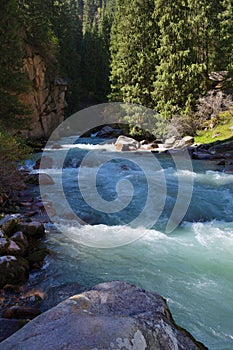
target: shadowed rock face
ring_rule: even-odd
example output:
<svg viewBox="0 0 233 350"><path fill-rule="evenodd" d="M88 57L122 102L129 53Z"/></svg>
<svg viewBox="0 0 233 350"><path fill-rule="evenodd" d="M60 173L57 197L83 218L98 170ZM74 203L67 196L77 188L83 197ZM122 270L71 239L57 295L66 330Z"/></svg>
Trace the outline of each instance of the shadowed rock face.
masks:
<svg viewBox="0 0 233 350"><path fill-rule="evenodd" d="M25 49L26 51L24 61L24 70L27 77L28 77L30 88L27 94L22 94L21 97L23 104L30 107L31 113L29 121L29 127L22 132L25 136L33 139L48 138L53 130L64 120L64 108L66 107L65 92L67 89L67 82L60 78L52 79L49 75L48 69L45 62L41 56L35 52L31 46L27 45Z"/></svg>
<svg viewBox="0 0 233 350"><path fill-rule="evenodd" d="M0 345L0 350L20 349L27 350L35 350L39 349L56 350L64 349L75 350L83 349L88 350L121 349L128 350L187 350L206 349L204 345L195 341L189 333L175 325L165 300L157 294L145 291L133 285L123 282L115 281L97 285L92 290L74 296L68 299L36 318L20 330L4 341Z"/></svg>

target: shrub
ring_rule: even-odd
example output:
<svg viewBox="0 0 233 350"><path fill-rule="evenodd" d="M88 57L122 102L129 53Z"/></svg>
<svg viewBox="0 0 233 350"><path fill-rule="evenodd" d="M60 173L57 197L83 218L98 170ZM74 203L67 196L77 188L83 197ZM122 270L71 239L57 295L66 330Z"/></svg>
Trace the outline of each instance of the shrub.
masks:
<svg viewBox="0 0 233 350"><path fill-rule="evenodd" d="M184 136L185 135L196 136L198 130L209 129L213 129L221 120L221 115L226 112L232 116L233 107L233 103L232 96L226 94L221 91L210 90L206 96L200 98L198 102L197 107L195 112L190 110L189 112L185 113L181 116L174 116L172 119L172 124L180 134L180 135Z"/></svg>
<svg viewBox="0 0 233 350"><path fill-rule="evenodd" d="M232 96L226 94L221 91L218 91L210 90L205 97L200 98L198 102L196 115L202 120L209 120L213 118L219 119L219 114L224 111L228 110L232 107L233 103Z"/></svg>
<svg viewBox="0 0 233 350"><path fill-rule="evenodd" d="M19 164L26 158L29 152L29 148L24 144L22 140L12 136L6 132L0 129L0 208L3 208L5 204L11 202L16 199L18 191L22 188L23 184L22 177L18 169Z"/></svg>

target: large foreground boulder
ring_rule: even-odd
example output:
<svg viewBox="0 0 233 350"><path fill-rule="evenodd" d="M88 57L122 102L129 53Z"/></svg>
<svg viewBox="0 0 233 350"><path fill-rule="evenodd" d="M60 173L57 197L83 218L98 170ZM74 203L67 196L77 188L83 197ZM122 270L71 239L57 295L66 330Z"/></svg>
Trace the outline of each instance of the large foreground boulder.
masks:
<svg viewBox="0 0 233 350"><path fill-rule="evenodd" d="M106 349L153 350L187 350L206 349L204 345L195 341L193 337L186 331L175 325L165 300L160 296L124 282L115 281L98 285L93 288L93 290L76 295L66 300L33 320L20 330L4 341L0 345L0 350L39 350L43 349L50 350L59 350L63 349L76 350L102 350Z"/></svg>

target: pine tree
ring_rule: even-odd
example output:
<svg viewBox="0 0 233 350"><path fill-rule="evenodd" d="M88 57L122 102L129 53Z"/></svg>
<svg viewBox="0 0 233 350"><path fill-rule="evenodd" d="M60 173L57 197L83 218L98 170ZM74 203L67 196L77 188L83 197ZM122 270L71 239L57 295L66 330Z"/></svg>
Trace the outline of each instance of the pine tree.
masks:
<svg viewBox="0 0 233 350"><path fill-rule="evenodd" d="M115 101L134 102L149 107L153 106L153 100L151 95L153 91L153 82L156 78L155 69L157 62L157 26L152 16L154 9L154 1L150 0L136 0L129 2L125 0L116 2L116 10L111 35L111 43L110 47L111 57L111 74L112 92L111 99Z"/></svg>
<svg viewBox="0 0 233 350"><path fill-rule="evenodd" d="M69 87L66 96L68 106L65 114L69 115L77 111L79 107L80 85L80 61L82 37L82 28L79 10L79 2L75 0L66 1L60 0L53 3L53 8L52 15L50 19L51 27L57 41L57 58L59 66L59 74L68 81Z"/></svg>
<svg viewBox="0 0 233 350"><path fill-rule="evenodd" d="M102 1L100 0L84 0L83 3L83 32L84 34L93 27L93 23L97 15L97 9L102 6Z"/></svg>
<svg viewBox="0 0 233 350"><path fill-rule="evenodd" d="M157 78L154 84L155 89L153 94L155 103L156 110L166 118L170 118L174 115L182 113L187 113L195 103L196 99L201 92L200 83L203 78L205 66L202 62L198 62L198 58L195 55L195 51L190 24L192 24L193 18L190 18L190 11L188 1L184 0L173 1L171 0L165 2L161 0L155 1L155 12L154 14L158 24L160 33L158 54L159 58L159 63L157 67Z"/></svg>
<svg viewBox="0 0 233 350"><path fill-rule="evenodd" d="M191 37L191 44L193 48L195 56L196 63L203 66L203 72L205 73L203 77L203 83L206 89L208 88L208 74L213 70L217 69L216 55L218 44L220 29L220 23L218 17L221 10L221 1L214 1L200 0L202 1L192 0L194 1L189 0L189 21Z"/></svg>
<svg viewBox="0 0 233 350"><path fill-rule="evenodd" d="M233 59L232 61L233 53L233 34L232 36L233 30L233 5L232 0L223 0L219 3L221 3L221 9L217 16L218 24L219 22L216 42L217 46L216 48L215 57L216 65L215 63L216 70L222 71L227 70L232 76L233 68Z"/></svg>
<svg viewBox="0 0 233 350"><path fill-rule="evenodd" d="M53 0L44 1L38 0L17 0L19 9L19 13L21 21L21 25L26 33L25 38L26 42L33 47L39 51L41 55L45 58L48 52L52 50L53 42L54 39L52 31L50 19L53 12Z"/></svg>
<svg viewBox="0 0 233 350"><path fill-rule="evenodd" d="M21 114L21 122L23 121L22 118L27 112L21 103L19 98L21 93L25 92L27 89L27 84L25 76L22 70L23 66L23 52L21 47L22 39L20 35L20 28L18 14L17 0L2 0L1 3L0 32L0 78L0 117L1 125L14 128L20 121L19 117Z"/></svg>
<svg viewBox="0 0 233 350"><path fill-rule="evenodd" d="M98 102L105 102L110 91L109 76L109 45L110 29L113 17L113 0L109 1L109 3L105 1L91 0L84 1L83 30L83 38L81 56L81 74L83 89L91 100Z"/></svg>

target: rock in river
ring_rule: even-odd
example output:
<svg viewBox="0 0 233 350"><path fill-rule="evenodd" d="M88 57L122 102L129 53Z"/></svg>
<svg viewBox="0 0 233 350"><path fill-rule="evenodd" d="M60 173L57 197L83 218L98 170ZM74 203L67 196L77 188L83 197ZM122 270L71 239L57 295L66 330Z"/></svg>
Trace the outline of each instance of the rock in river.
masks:
<svg viewBox="0 0 233 350"><path fill-rule="evenodd" d="M97 285L91 290L69 298L55 307L37 317L10 337L0 343L0 350L39 350L43 349L52 350L68 349L73 350L102 350L106 349L143 350L189 350L206 349L204 345L198 342L186 331L175 324L165 300L157 294L145 291L133 285L123 282L115 281Z"/></svg>
<svg viewBox="0 0 233 350"><path fill-rule="evenodd" d="M140 142L137 141L132 138L128 137L121 135L123 136L119 136L115 144L115 146L116 150L121 151L135 151L139 149L141 145L140 146Z"/></svg>

